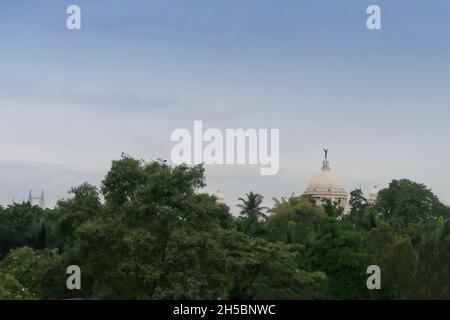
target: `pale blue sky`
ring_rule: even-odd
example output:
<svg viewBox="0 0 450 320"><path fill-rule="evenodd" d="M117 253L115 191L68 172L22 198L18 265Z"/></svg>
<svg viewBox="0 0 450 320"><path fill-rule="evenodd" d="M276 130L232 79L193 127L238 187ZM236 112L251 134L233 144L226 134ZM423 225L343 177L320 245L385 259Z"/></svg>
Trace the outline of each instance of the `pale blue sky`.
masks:
<svg viewBox="0 0 450 320"><path fill-rule="evenodd" d="M0 4L0 146L0 202L5 203L25 197L30 187L38 193L45 188L48 204L53 205L71 186L86 180L98 184L112 160L118 158L122 151L147 159L170 156L170 133L178 127L192 129L194 120L203 120L205 127L230 128L280 128L280 173L272 177L260 177L258 167L208 167L208 188L212 191L220 187L231 206L245 192L252 190L262 193L269 201L272 196L302 193L311 175L320 168L323 147L328 145L331 164L348 191L360 185L368 191L375 182L384 187L393 178L409 178L428 184L446 203L450 203L450 194L448 190L450 153L447 140L450 135L450 2L445 0L423 1L374 1L224 0L132 1L96 0L68 1L2 0ZM82 31L69 31L65 28L66 6L77 3L82 9ZM382 31L368 31L365 25L368 4L378 4L382 11Z"/></svg>

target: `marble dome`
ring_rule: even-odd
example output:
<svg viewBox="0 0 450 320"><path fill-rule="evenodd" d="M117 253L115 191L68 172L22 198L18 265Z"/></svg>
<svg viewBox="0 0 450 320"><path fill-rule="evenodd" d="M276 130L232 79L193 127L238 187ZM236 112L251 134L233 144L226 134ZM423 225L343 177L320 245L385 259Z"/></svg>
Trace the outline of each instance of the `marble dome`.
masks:
<svg viewBox="0 0 450 320"><path fill-rule="evenodd" d="M320 205L324 200L328 199L339 203L344 209L348 209L347 198L348 200L348 195L337 176L333 172L330 167L330 164L327 158L327 150L325 153L325 158L323 161L321 171L313 175L306 189L303 194L310 197L315 200L317 205Z"/></svg>
<svg viewBox="0 0 450 320"><path fill-rule="evenodd" d="M347 196L346 192L339 180L337 176L331 171L328 159L323 161L322 169L312 177L304 193L306 195L314 195L337 196Z"/></svg>

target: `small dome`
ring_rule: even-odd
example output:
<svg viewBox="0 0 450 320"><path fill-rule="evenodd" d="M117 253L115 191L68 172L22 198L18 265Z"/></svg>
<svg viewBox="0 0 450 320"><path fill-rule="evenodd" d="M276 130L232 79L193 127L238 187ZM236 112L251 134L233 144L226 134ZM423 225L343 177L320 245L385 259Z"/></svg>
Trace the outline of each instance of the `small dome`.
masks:
<svg viewBox="0 0 450 320"><path fill-rule="evenodd" d="M376 201L378 197L378 193L379 195L380 190L377 185L374 185L374 187L370 193L369 194L368 201L369 203L373 203L376 202Z"/></svg>
<svg viewBox="0 0 450 320"><path fill-rule="evenodd" d="M225 198L223 194L218 190L219 191L217 191L212 195L216 198L216 202L219 204L224 204L225 202Z"/></svg>

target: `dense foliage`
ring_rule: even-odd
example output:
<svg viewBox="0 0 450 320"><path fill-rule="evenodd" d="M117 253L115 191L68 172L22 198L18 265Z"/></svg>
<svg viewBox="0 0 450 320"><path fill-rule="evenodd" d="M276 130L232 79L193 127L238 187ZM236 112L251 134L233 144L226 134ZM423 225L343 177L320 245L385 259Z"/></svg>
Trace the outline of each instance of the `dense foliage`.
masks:
<svg viewBox="0 0 450 320"><path fill-rule="evenodd" d="M114 161L99 189L86 183L72 189L69 198L60 200L54 209L41 209L28 203L16 204L0 209L0 299L60 299L73 298L96 299L413 299L450 299L450 209L444 205L424 186L408 180L392 181L388 188L381 191L376 204L368 204L360 190L351 191L351 214L342 215L342 209L328 201L321 207L317 207L306 197L293 197L276 202L272 209L262 207L262 196L252 191L240 199L241 216L233 218L228 207L218 203L214 197L199 191L205 186L203 166L171 166L162 161L145 162L123 155L121 159ZM382 290L368 290L366 268L373 264L379 265L382 272ZM82 273L82 290L67 290L68 265L79 265Z"/></svg>

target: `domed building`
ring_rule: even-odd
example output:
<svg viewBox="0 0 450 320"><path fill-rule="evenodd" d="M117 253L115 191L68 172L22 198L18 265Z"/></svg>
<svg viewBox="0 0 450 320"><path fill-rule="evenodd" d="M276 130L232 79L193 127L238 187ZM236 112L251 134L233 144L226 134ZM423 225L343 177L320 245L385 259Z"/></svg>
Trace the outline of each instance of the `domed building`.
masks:
<svg viewBox="0 0 450 320"><path fill-rule="evenodd" d="M303 195L311 197L316 203L316 205L321 205L324 200L328 199L333 202L337 203L344 208L344 213L348 212L348 195L338 178L333 172L330 167L330 164L327 158L328 154L328 149L324 149L325 154L325 158L322 163L322 169L312 177Z"/></svg>
<svg viewBox="0 0 450 320"><path fill-rule="evenodd" d="M368 203L370 204L374 204L376 201L378 197L380 190L376 184L370 193L369 192Z"/></svg>
<svg viewBox="0 0 450 320"><path fill-rule="evenodd" d="M225 197L221 191L220 190L216 191L216 192L212 194L216 199L217 204L225 204Z"/></svg>

